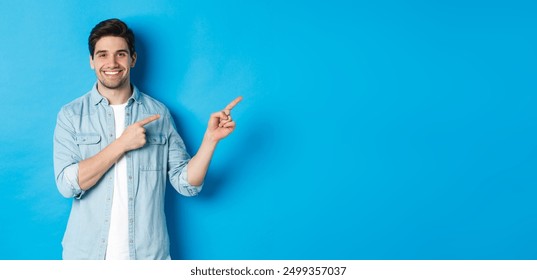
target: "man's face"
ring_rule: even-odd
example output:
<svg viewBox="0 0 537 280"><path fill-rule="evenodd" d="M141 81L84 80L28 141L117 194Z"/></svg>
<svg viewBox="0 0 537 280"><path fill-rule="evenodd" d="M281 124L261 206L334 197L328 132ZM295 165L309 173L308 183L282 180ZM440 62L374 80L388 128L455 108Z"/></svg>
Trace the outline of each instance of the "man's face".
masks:
<svg viewBox="0 0 537 280"><path fill-rule="evenodd" d="M90 64L92 69L94 69L99 83L99 87L104 87L110 89L118 89L129 86L130 88L130 68L134 67L136 60L136 53L131 58L127 42L122 37L106 36L98 40L95 46L93 59L90 55Z"/></svg>

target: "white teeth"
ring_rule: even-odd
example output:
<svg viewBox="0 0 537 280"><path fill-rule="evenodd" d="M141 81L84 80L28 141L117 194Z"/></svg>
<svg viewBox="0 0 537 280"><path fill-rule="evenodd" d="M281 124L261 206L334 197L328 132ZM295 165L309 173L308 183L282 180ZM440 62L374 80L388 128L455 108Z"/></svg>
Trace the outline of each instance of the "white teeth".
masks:
<svg viewBox="0 0 537 280"><path fill-rule="evenodd" d="M119 71L109 72L105 72L107 71L103 72L108 75L115 75L119 73Z"/></svg>

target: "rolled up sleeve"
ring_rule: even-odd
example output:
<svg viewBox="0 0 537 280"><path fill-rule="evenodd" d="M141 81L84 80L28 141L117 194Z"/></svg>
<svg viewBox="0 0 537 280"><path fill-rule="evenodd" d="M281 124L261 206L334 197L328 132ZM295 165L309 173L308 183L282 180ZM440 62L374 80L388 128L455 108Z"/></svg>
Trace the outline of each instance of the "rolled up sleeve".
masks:
<svg viewBox="0 0 537 280"><path fill-rule="evenodd" d="M186 149L184 142L177 132L172 118L169 114L166 114L166 119L169 123L170 130L168 136L169 140L168 143L169 147L168 152L168 173L171 185L173 186L176 191L185 196L197 196L202 189L203 185L195 186L188 183L188 172L187 165L191 158Z"/></svg>
<svg viewBox="0 0 537 280"><path fill-rule="evenodd" d="M180 177L179 178L179 183L177 188L179 189L178 191L182 194L186 196L197 196L202 189L203 185L203 183L199 186L195 186L188 183L188 167L187 169L186 166L182 169Z"/></svg>
<svg viewBox="0 0 537 280"><path fill-rule="evenodd" d="M58 114L56 126L54 133L54 141L53 152L55 179L58 190L64 197L69 198L73 197L79 199L83 196L84 192L80 187L78 183L78 163L81 159L80 152L75 141L75 133L68 114L63 108Z"/></svg>

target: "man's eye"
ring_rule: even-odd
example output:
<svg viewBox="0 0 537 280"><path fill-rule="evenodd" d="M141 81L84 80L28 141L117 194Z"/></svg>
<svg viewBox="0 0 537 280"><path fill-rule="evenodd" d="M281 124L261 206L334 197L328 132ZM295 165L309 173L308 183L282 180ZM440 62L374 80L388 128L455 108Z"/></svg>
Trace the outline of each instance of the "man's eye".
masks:
<svg viewBox="0 0 537 280"><path fill-rule="evenodd" d="M120 57L124 57L127 55L124 53L119 53L118 56Z"/></svg>
<svg viewBox="0 0 537 280"><path fill-rule="evenodd" d="M106 54L102 53L97 55L99 56L98 57L102 58L106 57Z"/></svg>

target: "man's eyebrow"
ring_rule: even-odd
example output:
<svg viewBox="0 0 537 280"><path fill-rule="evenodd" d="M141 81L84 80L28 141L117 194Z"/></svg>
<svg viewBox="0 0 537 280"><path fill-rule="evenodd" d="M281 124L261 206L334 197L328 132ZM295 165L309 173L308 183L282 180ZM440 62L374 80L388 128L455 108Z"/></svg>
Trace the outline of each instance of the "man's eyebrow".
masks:
<svg viewBox="0 0 537 280"><path fill-rule="evenodd" d="M129 53L129 50L125 49L119 49L121 50L117 50L116 53L119 53L124 52ZM97 54L102 53L106 53L109 51L107 50L98 50L94 53Z"/></svg>

